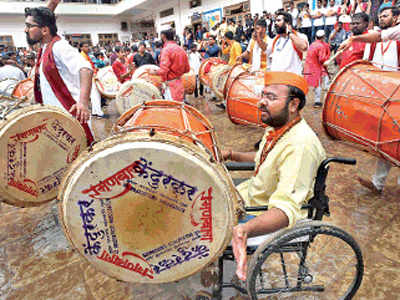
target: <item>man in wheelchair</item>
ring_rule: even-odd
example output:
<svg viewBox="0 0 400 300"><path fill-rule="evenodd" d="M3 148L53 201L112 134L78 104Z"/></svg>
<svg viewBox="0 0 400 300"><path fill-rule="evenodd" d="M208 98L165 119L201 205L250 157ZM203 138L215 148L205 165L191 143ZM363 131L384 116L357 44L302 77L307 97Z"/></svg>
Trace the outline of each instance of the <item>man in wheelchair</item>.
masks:
<svg viewBox="0 0 400 300"><path fill-rule="evenodd" d="M324 149L315 133L301 116L300 111L305 105L308 88L307 84L303 77L290 72L265 72L264 87L259 105L262 121L269 126L266 129L258 152L247 153L231 151L222 151L224 160L229 160L241 162L255 162L255 173L250 179L240 184L237 188L245 202L245 206L268 206L268 210L257 215L247 215L245 220L233 228L232 247L237 264L236 273L239 279L245 281L247 272L247 257L246 250L248 238L273 232L285 227L292 227L298 220L307 218L307 210L300 209L313 195L314 182L320 163L324 160L326 155Z"/></svg>

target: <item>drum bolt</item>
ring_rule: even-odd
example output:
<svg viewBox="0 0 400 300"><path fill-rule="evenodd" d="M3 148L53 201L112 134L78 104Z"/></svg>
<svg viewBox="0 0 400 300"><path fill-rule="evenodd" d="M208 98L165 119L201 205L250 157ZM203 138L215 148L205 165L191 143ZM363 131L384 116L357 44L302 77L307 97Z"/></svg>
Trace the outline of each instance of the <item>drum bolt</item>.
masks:
<svg viewBox="0 0 400 300"><path fill-rule="evenodd" d="M153 128L151 128L149 135L152 137L155 135L155 129Z"/></svg>
<svg viewBox="0 0 400 300"><path fill-rule="evenodd" d="M212 157L211 156L209 160L211 163L215 163L215 159Z"/></svg>
<svg viewBox="0 0 400 300"><path fill-rule="evenodd" d="M303 281L304 283L309 284L313 281L313 276L310 274L308 274L304 276Z"/></svg>

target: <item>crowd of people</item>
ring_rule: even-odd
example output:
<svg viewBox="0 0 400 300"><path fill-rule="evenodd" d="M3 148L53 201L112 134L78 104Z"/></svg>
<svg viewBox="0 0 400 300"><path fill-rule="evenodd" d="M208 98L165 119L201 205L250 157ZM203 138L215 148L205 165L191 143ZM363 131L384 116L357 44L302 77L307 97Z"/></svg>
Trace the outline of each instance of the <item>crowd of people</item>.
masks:
<svg viewBox="0 0 400 300"><path fill-rule="evenodd" d="M39 102L58 106L74 114L82 124L88 124L90 116L88 103L92 100L93 113L101 117L102 111L93 112L100 104L99 96L91 85L93 73L109 64L121 83L130 79L135 69L145 64L158 64L160 69L151 73L160 75L166 86L163 95L165 99L184 101L185 97L181 77L192 68L197 75L201 60L212 57L220 57L232 66L238 63L249 63L251 72L265 72L264 87L261 92L259 106L262 121L269 126L260 144L259 152L245 153L228 150L222 152L224 160L256 161L257 171L246 183L238 188L247 205L267 205L271 208L262 215L249 217L246 223L236 226L233 231L233 246L238 265L237 272L239 279L246 280L246 258L245 249L247 238L256 235L268 233L287 226L292 226L305 215L300 206L311 197L316 170L326 154L318 138L299 113L304 108L309 86L314 89L314 107L322 106L321 89L329 80L325 63L329 60L333 52L342 52L336 63L340 69L358 59L370 60L385 69L397 69L400 61L398 43L391 43L393 39L400 39L398 20L399 10L392 1L384 0L378 13L377 24L369 16L371 1L345 1L339 6L332 0L328 2L320 0L312 11L306 3L299 9L294 7L293 1L287 1L283 8L272 14L267 12L253 16L247 15L241 24L236 24L234 20L223 18L221 22L208 30L201 25L185 29L181 38L177 38L174 29L163 31L159 41L152 37L127 44L117 42L113 45L91 47L88 43L80 43L78 51L58 36L55 17L51 9L33 8L26 12L25 27L29 44L41 43L43 50L36 49L29 53L16 53L9 49L2 54L2 63L6 65L0 68L0 79L11 74L4 68L11 65L26 75L34 65L38 66L33 77L35 82L35 98ZM371 181L360 178L360 183L377 192L381 192L391 165L380 159L376 172ZM85 126L89 144L93 139L89 126ZM194 96L203 95L203 87L199 84ZM367 31L375 26L382 30L382 34ZM60 82L65 82L67 89L60 87ZM36 60L32 59L32 53L36 54ZM218 107L225 108L222 101Z"/></svg>

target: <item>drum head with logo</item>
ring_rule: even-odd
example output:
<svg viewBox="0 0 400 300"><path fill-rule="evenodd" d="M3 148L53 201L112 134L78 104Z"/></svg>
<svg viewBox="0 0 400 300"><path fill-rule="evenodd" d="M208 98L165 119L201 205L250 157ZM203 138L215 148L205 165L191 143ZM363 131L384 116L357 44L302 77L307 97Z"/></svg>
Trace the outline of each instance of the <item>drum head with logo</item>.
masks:
<svg viewBox="0 0 400 300"><path fill-rule="evenodd" d="M151 100L158 99L162 98L160 92L153 84L142 79L133 79L130 81L128 81L122 84L116 98L116 104L118 112L122 114L129 109L138 104Z"/></svg>
<svg viewBox="0 0 400 300"><path fill-rule="evenodd" d="M7 115L6 120L0 121L0 150L1 154L0 163L1 176L0 181L0 196L7 203L23 207L39 205L56 198L59 186L66 170L82 150L86 149L86 137L83 129L77 120L57 107L34 105L19 109Z"/></svg>
<svg viewBox="0 0 400 300"><path fill-rule="evenodd" d="M94 266L110 276L123 281L143 283L162 283L175 281L194 274L216 259L230 241L232 226L236 224L235 203L236 196L232 182L226 170L219 163L211 163L204 154L199 154L197 146L181 141L179 138L157 132L128 133L117 135L95 145L93 152L83 154L73 165L66 176L59 194L61 218L67 235L75 248Z"/></svg>

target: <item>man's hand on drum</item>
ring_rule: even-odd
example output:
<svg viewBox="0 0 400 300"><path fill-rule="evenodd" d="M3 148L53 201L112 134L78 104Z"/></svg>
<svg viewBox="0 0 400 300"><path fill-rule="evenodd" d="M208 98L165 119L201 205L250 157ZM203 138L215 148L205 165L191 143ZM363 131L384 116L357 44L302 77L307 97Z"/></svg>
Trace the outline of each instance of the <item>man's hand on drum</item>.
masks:
<svg viewBox="0 0 400 300"><path fill-rule="evenodd" d="M351 37L349 38L343 42L342 43L339 47L337 51L337 52L342 51L340 52L347 50L350 46L352 42L352 38Z"/></svg>
<svg viewBox="0 0 400 300"><path fill-rule="evenodd" d="M83 124L87 123L90 117L90 113L88 109L88 106L80 102L78 102L72 106L69 112L74 115L75 115L78 121L82 124Z"/></svg>

